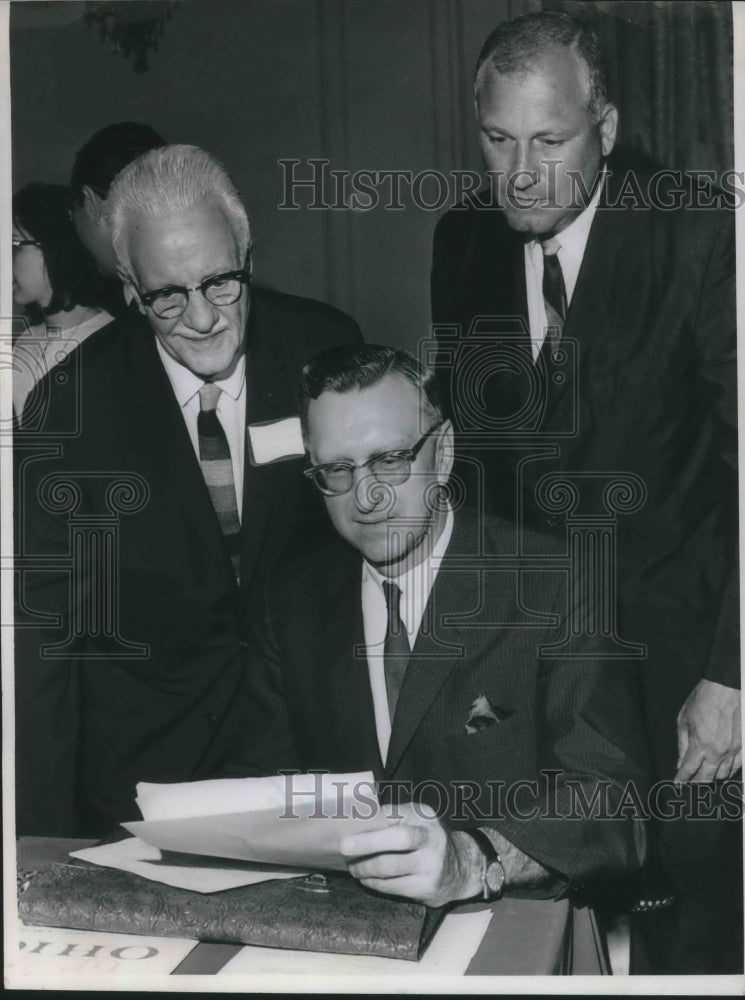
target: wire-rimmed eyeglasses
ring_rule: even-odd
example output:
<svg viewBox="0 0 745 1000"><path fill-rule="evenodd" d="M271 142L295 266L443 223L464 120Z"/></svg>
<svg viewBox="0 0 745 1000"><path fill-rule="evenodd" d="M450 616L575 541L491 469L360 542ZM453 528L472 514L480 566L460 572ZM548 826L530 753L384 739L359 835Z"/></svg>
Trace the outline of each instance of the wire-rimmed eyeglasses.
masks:
<svg viewBox="0 0 745 1000"><path fill-rule="evenodd" d="M138 295L142 303L153 311L161 319L175 319L182 315L188 306L189 294L199 291L209 303L216 306L225 306L233 304L241 297L243 287L250 279L249 273L245 268L232 271L210 276L194 286L184 286L170 285L148 292L143 292L138 289Z"/></svg>
<svg viewBox="0 0 745 1000"><path fill-rule="evenodd" d="M312 480L321 493L328 496L337 496L345 494L352 488L355 469L367 469L375 480L386 485L394 486L404 484L411 476L411 467L427 439L444 424L444 419L432 427L420 438L412 448L385 452L373 456L365 462L358 465L342 462L327 463L309 467L302 473L308 478Z"/></svg>

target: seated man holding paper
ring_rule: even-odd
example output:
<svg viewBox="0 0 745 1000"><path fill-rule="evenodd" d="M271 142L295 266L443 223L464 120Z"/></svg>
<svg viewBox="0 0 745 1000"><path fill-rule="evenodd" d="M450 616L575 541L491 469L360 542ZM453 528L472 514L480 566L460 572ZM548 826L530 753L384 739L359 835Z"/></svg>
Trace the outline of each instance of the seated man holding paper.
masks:
<svg viewBox="0 0 745 1000"><path fill-rule="evenodd" d="M285 566L268 586L246 687L241 749L232 773L255 776L288 769L375 773L390 821L386 827L344 837L340 844L351 874L372 889L437 906L474 897L497 898L503 893L583 900L641 865L646 840L638 809L645 791L643 749L630 664L606 657L591 618L604 593L568 585L568 559L555 543L502 521L477 517L447 499L454 443L451 423L444 420L435 378L409 354L386 347L349 345L327 350L305 366L300 393L300 410L309 461L305 474L319 488L338 536Z"/></svg>

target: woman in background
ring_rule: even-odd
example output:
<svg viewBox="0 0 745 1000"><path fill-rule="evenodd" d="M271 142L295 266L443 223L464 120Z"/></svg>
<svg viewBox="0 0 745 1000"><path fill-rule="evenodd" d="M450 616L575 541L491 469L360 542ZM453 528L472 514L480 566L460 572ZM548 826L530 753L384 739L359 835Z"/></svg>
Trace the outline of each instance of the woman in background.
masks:
<svg viewBox="0 0 745 1000"><path fill-rule="evenodd" d="M12 202L13 298L15 306L24 308L25 320L22 331L15 341L13 352L13 412L20 424L26 400L34 385L91 334L112 321L112 316L98 305L102 286L101 277L78 237L69 216L70 196L66 187L32 182L16 193Z"/></svg>

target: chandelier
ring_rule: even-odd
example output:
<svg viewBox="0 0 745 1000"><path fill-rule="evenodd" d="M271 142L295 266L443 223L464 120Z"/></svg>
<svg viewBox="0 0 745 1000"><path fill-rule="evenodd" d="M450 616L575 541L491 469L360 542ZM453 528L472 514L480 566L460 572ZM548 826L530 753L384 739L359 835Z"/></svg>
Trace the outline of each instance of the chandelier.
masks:
<svg viewBox="0 0 745 1000"><path fill-rule="evenodd" d="M110 51L127 59L132 55L134 72L141 73L148 70L148 54L156 51L164 31L165 22L170 19L174 10L179 5L179 0L123 0L123 2L85 2L86 12L82 17L87 27L97 29L100 40L109 47Z"/></svg>

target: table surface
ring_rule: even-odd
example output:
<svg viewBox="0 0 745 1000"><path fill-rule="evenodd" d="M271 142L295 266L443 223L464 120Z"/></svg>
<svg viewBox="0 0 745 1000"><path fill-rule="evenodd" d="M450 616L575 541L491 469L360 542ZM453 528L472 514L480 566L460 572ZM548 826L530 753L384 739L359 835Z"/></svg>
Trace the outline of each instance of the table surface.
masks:
<svg viewBox="0 0 745 1000"><path fill-rule="evenodd" d="M492 905L493 913L489 926L468 968L466 975L510 975L599 974L605 970L593 918L589 911L572 909L567 901L522 900L506 898ZM96 845L97 841L26 837L18 840L18 869L28 869L55 862L66 861L69 852ZM224 944L200 942L172 973L194 975L215 974L244 946L240 944ZM482 908L487 904L472 903L464 905L463 910ZM571 970L566 964L569 954L572 962Z"/></svg>

